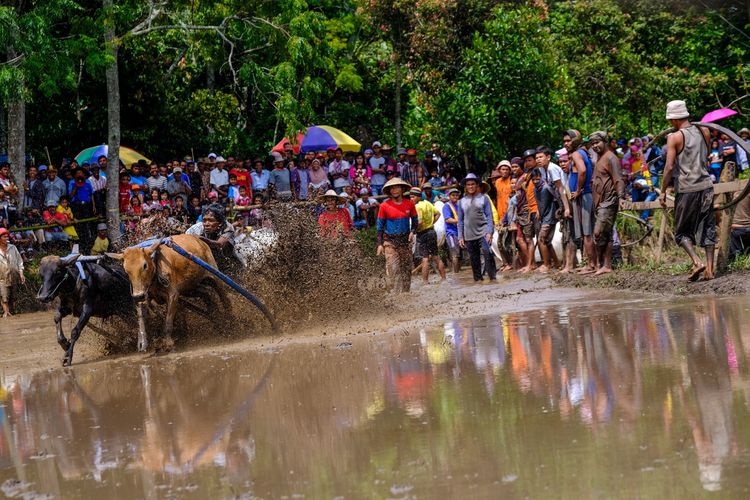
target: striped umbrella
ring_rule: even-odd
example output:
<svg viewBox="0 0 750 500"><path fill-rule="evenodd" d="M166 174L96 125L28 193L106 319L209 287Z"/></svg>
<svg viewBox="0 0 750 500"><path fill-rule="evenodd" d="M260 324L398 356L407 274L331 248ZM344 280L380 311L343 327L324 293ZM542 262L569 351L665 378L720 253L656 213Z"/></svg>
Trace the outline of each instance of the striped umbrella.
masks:
<svg viewBox="0 0 750 500"><path fill-rule="evenodd" d="M358 152L362 146L348 135L338 129L327 126L313 126L308 128L304 134L299 133L293 145L293 150L295 154L299 154L300 150L303 152L314 151L324 151L331 147L341 147L343 151L349 151ZM291 142L289 138L285 138L273 147L272 152L284 152L284 145Z"/></svg>
<svg viewBox="0 0 750 500"><path fill-rule="evenodd" d="M300 148L302 152L315 151L324 151L331 147L340 148L344 151L358 152L362 145L348 135L340 130L332 127L324 126L313 126L308 128Z"/></svg>
<svg viewBox="0 0 750 500"><path fill-rule="evenodd" d="M102 144L103 145L86 148L75 156L75 160L81 165L84 163L95 163L101 155L107 156L108 152L108 145ZM144 160L148 163L151 163L148 159L139 153L129 148L121 146L119 152L120 161L127 166L129 166L133 163L136 163L140 160Z"/></svg>

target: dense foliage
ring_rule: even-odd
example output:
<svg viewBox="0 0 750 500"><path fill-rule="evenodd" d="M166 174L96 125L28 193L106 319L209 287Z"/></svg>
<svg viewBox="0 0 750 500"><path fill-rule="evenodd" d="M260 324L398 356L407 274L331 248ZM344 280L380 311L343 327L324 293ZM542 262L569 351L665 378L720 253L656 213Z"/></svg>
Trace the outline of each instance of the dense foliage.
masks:
<svg viewBox="0 0 750 500"><path fill-rule="evenodd" d="M587 131L606 127L621 136L663 129L663 105L672 98L685 98L698 115L750 93L749 2L644 2L636 0L520 1L474 0L225 0L210 2L191 0L152 1L116 0L114 16L118 30L123 142L158 160L211 150L244 155L265 154L282 137L311 124L329 124L345 130L365 144L376 138L406 146L425 147L435 141L457 159L492 160L538 142L558 143L561 130L573 125ZM18 0L0 8L0 62L1 150L6 150L8 101L21 94L26 101L28 151L42 159L47 145L54 159L72 155L85 146L106 142L107 116L102 2L94 0ZM750 113L750 98L734 105Z"/></svg>

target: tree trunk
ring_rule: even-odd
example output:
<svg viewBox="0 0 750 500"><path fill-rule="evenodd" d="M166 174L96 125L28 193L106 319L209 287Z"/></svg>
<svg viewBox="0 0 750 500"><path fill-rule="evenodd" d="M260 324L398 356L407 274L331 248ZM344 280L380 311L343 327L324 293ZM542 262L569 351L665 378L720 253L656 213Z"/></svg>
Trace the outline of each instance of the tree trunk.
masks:
<svg viewBox="0 0 750 500"><path fill-rule="evenodd" d="M20 78L9 102L8 113L8 154L12 177L19 189L17 200L18 206L20 209L23 203L24 191L26 146L25 142L26 136L25 108L24 93L24 80ZM17 54L13 47L8 47L7 51L9 59L13 59Z"/></svg>
<svg viewBox="0 0 750 500"><path fill-rule="evenodd" d="M398 151L401 147L401 71L399 59L396 57L395 66L395 97L394 102L395 110L394 114L395 118L396 150Z"/></svg>
<svg viewBox="0 0 750 500"><path fill-rule="evenodd" d="M103 5L105 12L105 42L109 59L106 69L107 98L108 110L108 148L106 204L108 227L108 237L113 244L121 238L120 225L119 202L119 152L121 136L120 103L118 56L119 43L115 35L115 24L113 8L113 0L103 0Z"/></svg>

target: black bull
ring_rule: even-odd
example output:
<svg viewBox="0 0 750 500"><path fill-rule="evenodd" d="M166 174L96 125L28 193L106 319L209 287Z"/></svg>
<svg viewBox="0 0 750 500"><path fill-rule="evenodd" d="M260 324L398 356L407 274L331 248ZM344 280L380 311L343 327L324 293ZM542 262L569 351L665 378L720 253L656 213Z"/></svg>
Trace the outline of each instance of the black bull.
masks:
<svg viewBox="0 0 750 500"><path fill-rule="evenodd" d="M87 278L82 280L75 264L80 255L72 255L64 258L53 256L44 257L41 262L39 272L43 282L37 296L40 301L51 302L55 297L60 296L60 303L54 318L58 342L65 353L62 361L64 367L72 364L74 346L91 317L106 318L116 315L132 318L133 306L128 278L123 271L103 266L95 261L80 262ZM70 333L70 341L65 337L62 327L62 318L72 314L79 319Z"/></svg>

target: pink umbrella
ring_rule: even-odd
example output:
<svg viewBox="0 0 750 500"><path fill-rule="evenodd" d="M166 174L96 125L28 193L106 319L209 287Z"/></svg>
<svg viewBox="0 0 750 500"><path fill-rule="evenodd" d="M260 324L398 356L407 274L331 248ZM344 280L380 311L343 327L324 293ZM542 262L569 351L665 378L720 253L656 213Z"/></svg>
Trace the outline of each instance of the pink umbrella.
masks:
<svg viewBox="0 0 750 500"><path fill-rule="evenodd" d="M733 110L729 108L719 108L708 113L700 120L701 122L708 123L714 122L737 114L737 111Z"/></svg>

